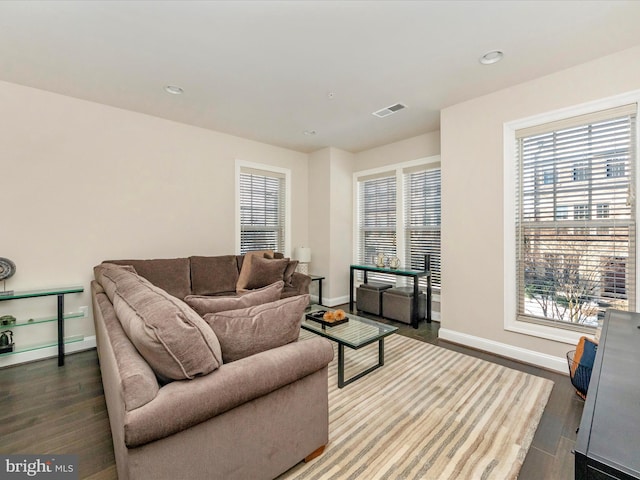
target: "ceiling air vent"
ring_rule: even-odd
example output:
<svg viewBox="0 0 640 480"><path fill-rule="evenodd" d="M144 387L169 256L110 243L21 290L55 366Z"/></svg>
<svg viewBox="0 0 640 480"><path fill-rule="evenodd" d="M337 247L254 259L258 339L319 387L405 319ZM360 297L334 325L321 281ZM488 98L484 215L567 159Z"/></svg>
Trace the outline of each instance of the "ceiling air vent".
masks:
<svg viewBox="0 0 640 480"><path fill-rule="evenodd" d="M399 103L390 106L382 109L372 113L374 115L381 118L388 116L396 112L405 108L407 106Z"/></svg>

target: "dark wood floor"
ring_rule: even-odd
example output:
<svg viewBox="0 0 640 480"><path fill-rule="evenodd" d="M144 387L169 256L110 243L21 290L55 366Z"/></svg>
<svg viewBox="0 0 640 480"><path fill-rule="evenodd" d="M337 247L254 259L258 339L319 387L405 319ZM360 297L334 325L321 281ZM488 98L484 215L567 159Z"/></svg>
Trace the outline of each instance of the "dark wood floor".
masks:
<svg viewBox="0 0 640 480"><path fill-rule="evenodd" d="M59 368L55 359L0 369L0 454L46 454L79 454L79 478L98 480L116 478L113 451L96 350L67 355L65 367ZM519 480L554 480L573 479L573 447L584 403L575 395L568 377L527 365L438 340L439 323L435 322L431 324L421 323L419 330L389 321L400 328L399 333L414 338L553 380L555 384L549 401L520 474Z"/></svg>

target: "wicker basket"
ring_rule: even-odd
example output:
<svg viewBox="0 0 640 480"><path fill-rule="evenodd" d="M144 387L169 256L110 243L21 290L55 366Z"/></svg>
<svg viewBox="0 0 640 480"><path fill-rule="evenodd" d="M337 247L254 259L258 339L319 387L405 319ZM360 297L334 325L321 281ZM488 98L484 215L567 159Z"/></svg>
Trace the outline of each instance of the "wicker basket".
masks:
<svg viewBox="0 0 640 480"><path fill-rule="evenodd" d="M586 398L592 372L592 368L581 364L574 365L574 358L576 351L572 350L566 354L571 382L576 389L578 393L582 398Z"/></svg>

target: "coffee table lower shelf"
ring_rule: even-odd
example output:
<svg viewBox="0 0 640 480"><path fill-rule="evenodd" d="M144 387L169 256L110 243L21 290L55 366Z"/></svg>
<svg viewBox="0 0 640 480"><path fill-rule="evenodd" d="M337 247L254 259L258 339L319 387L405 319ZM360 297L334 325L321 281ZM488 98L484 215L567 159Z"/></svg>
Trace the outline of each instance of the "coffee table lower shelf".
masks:
<svg viewBox="0 0 640 480"><path fill-rule="evenodd" d="M319 323L303 317L301 328L334 341L338 344L338 388L343 388L384 365L384 337L395 333L399 328L361 317L356 315L348 314L349 322L328 328ZM378 363L345 380L345 346L354 350L356 350L378 341Z"/></svg>

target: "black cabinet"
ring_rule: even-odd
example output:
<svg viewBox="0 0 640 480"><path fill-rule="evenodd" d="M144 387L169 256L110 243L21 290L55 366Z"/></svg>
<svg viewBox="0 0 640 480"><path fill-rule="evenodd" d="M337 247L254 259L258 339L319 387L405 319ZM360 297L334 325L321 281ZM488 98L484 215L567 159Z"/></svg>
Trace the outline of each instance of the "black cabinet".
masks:
<svg viewBox="0 0 640 480"><path fill-rule="evenodd" d="M575 448L575 478L582 480L607 480L616 479L623 480L640 479L640 313L609 310L606 314Z"/></svg>

